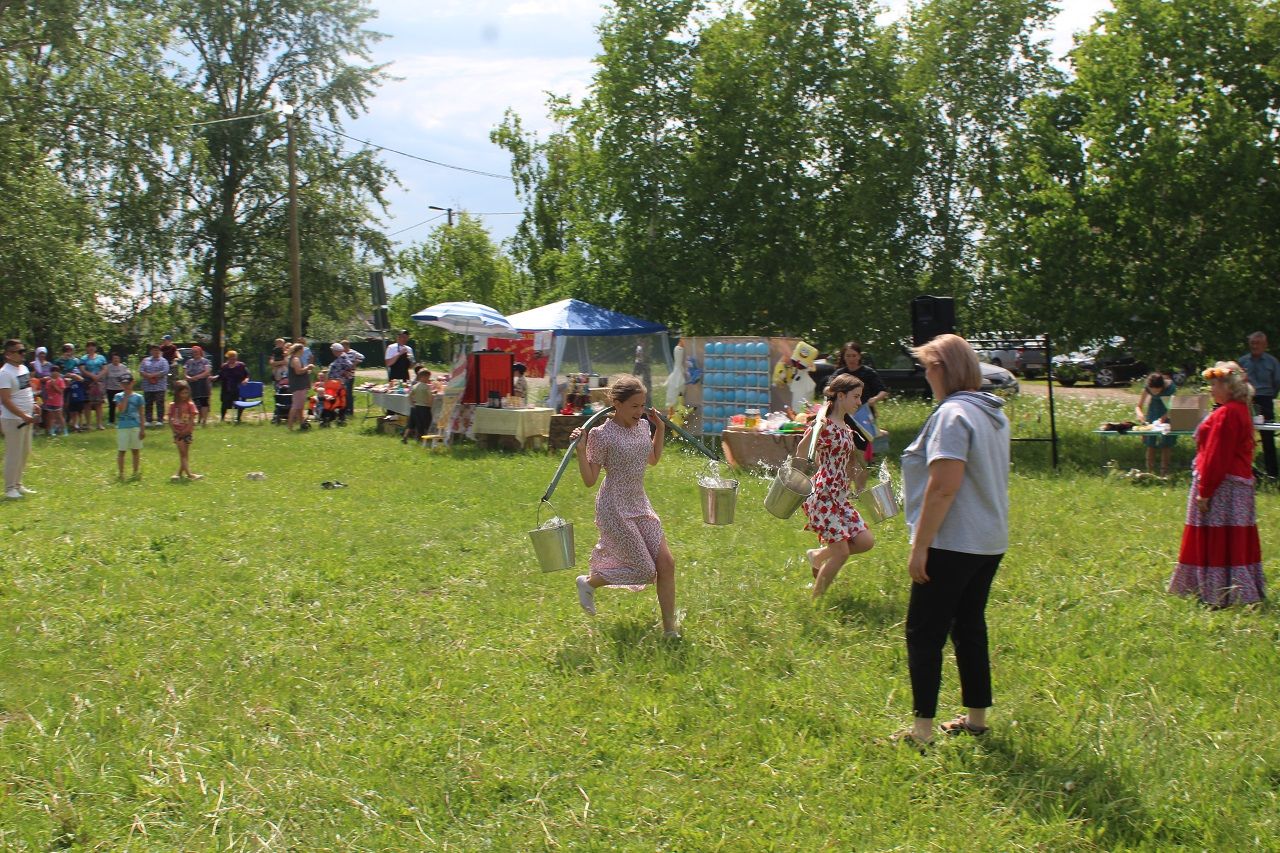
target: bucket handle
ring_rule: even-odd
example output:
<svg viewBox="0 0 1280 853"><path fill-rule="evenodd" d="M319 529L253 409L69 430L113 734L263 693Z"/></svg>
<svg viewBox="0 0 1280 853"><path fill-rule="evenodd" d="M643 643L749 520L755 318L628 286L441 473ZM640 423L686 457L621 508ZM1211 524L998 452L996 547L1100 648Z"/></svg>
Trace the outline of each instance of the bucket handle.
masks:
<svg viewBox="0 0 1280 853"><path fill-rule="evenodd" d="M830 404L828 401L823 403L819 410L815 426L811 431L809 446L806 457L809 462L813 462L816 449L816 442L826 417L827 408Z"/></svg>
<svg viewBox="0 0 1280 853"><path fill-rule="evenodd" d="M556 488L560 479L564 472L577 445L587 434L590 428L600 419L614 410L614 406L608 406L594 414L582 425L582 431L578 437L571 442L551 481L543 495L540 501L549 503L549 499Z"/></svg>
<svg viewBox="0 0 1280 853"><path fill-rule="evenodd" d="M549 508L552 514L551 517L554 518L558 516L558 512L547 498L544 498L539 502L536 517L535 530L541 529L541 517L543 505L544 504Z"/></svg>

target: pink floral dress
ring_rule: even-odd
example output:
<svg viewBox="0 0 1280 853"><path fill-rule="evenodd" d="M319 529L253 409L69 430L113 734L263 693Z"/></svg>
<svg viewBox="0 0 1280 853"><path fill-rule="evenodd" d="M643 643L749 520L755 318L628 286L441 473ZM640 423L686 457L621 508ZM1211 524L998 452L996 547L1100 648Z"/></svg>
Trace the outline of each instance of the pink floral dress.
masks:
<svg viewBox="0 0 1280 853"><path fill-rule="evenodd" d="M808 520L805 528L816 533L823 544L844 540L852 540L869 527L850 502L850 483L847 472L848 457L855 447L852 430L843 423L823 422L817 441L818 470L813 478L815 491L804 501L803 508ZM805 439L800 446L805 447Z"/></svg>
<svg viewBox="0 0 1280 853"><path fill-rule="evenodd" d="M599 531L599 540L591 553L589 564L592 574L601 577L611 586L624 586L639 589L655 580L657 559L664 537L661 521L654 511L644 490L644 476L652 446L651 434L648 422L642 419L628 430L611 418L601 426L589 432L586 441L588 462L603 467L605 477L595 500L595 521Z"/></svg>

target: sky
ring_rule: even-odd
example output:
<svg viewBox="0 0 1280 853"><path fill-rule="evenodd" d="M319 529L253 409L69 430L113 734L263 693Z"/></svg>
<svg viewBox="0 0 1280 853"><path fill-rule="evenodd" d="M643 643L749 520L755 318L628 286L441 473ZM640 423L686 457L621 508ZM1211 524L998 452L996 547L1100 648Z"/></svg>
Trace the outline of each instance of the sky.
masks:
<svg viewBox="0 0 1280 853"><path fill-rule="evenodd" d="M369 27L389 36L374 47L373 61L386 64L393 78L377 90L366 115L346 123L344 130L353 137L440 163L503 176L510 175L508 154L488 140L509 108L519 115L526 130L536 131L544 138L553 127L546 114L548 93L580 100L588 90L599 45L595 28L606 7L600 0L371 0L378 16ZM513 234L522 208L511 181L448 168L385 151L381 157L396 172L401 186L388 189L389 208L382 225L401 248L426 238L447 214L430 207L451 208L479 215L497 242ZM1053 55L1060 57L1071 47L1073 34L1087 29L1097 11L1110 7L1108 0L1060 0L1061 9L1047 36ZM885 16L899 15L907 6L905 0L886 2ZM396 290L404 283L388 280L389 289Z"/></svg>

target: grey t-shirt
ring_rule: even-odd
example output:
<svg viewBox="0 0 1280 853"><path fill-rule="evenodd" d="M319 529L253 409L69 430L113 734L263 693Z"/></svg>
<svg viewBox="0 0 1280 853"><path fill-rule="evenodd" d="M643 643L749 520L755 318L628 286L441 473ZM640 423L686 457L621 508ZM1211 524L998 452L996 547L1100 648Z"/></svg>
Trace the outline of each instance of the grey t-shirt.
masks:
<svg viewBox="0 0 1280 853"><path fill-rule="evenodd" d="M938 459L953 459L965 462L963 482L931 546L936 548L966 553L987 555L1002 554L1008 549L1008 482L1010 458L1010 430L1008 420L1000 409L1004 402L994 395L977 392L958 392L947 397L938 407L901 458L906 522L913 538L922 508L931 462Z"/></svg>

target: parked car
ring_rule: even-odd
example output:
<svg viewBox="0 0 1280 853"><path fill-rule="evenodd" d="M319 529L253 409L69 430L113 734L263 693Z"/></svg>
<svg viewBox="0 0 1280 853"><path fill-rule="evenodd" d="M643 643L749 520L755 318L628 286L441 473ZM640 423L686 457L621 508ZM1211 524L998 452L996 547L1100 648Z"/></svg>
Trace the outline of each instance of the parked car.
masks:
<svg viewBox="0 0 1280 853"><path fill-rule="evenodd" d="M983 348L979 349L975 347L980 361L1008 369L1012 369L1018 356L1015 348Z"/></svg>
<svg viewBox="0 0 1280 853"><path fill-rule="evenodd" d="M1130 382L1144 377L1150 372L1150 368L1138 359L1125 347L1122 339L1115 339L1094 349L1078 366L1082 371L1092 377L1093 385L1100 387L1109 387L1125 382Z"/></svg>
<svg viewBox="0 0 1280 853"><path fill-rule="evenodd" d="M928 396L931 392L926 379L924 367L911 354L905 346L898 346L890 354L890 358L878 360L871 353L864 353L864 362L875 370L891 394L906 394ZM1010 371L990 363L979 362L984 379L980 390L1007 395L1016 395L1020 391L1018 380ZM829 376L835 369L832 364L816 364L811 374L819 388L824 387Z"/></svg>
<svg viewBox="0 0 1280 853"><path fill-rule="evenodd" d="M981 361L1009 370L1016 374L1032 378L1045 372L1047 362L1045 348L1033 344L1010 342L1010 346L992 346L980 348L975 347Z"/></svg>
<svg viewBox="0 0 1280 853"><path fill-rule="evenodd" d="M1046 372L1047 364L1047 352L1043 347L1033 346L1025 346L1017 348L1014 365L1014 372L1028 378L1034 378Z"/></svg>

